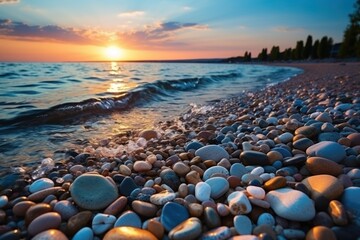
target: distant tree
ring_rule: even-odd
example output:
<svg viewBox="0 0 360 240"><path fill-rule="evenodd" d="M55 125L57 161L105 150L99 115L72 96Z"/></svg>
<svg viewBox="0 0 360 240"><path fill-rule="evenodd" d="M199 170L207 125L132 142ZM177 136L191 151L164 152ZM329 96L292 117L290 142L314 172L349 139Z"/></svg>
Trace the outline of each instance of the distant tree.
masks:
<svg viewBox="0 0 360 240"><path fill-rule="evenodd" d="M327 49L326 56L327 58L331 57L331 52L333 45L333 40L330 36L328 39L327 45Z"/></svg>
<svg viewBox="0 0 360 240"><path fill-rule="evenodd" d="M355 9L353 13L349 15L350 19L350 22L346 29L345 29L343 37L343 41L341 45L339 53L340 57L360 57L360 0L357 0L354 6Z"/></svg>
<svg viewBox="0 0 360 240"><path fill-rule="evenodd" d="M273 46L270 52L270 57L269 57L271 61L275 61L280 60L280 50L279 46Z"/></svg>
<svg viewBox="0 0 360 240"><path fill-rule="evenodd" d="M328 38L329 37L326 36L322 37L319 44L317 54L318 52L318 56L320 59L327 58L329 54L328 55L329 47L329 43Z"/></svg>
<svg viewBox="0 0 360 240"><path fill-rule="evenodd" d="M258 58L260 61L267 61L268 58L267 53L267 48L263 48L261 52L259 53Z"/></svg>
<svg viewBox="0 0 360 240"><path fill-rule="evenodd" d="M300 60L303 59L304 43L301 39L299 42L298 40L296 45L295 52L295 58L296 60Z"/></svg>
<svg viewBox="0 0 360 240"><path fill-rule="evenodd" d="M292 49L290 48L288 48L283 51L285 52L282 52L282 56L281 58L286 61L291 59L291 55Z"/></svg>
<svg viewBox="0 0 360 240"><path fill-rule="evenodd" d="M252 56L251 52L248 52L247 61L249 61L250 62L252 58Z"/></svg>
<svg viewBox="0 0 360 240"><path fill-rule="evenodd" d="M311 58L313 59L317 59L319 58L318 54L319 42L320 44L319 40L316 40L314 43L313 47L312 48Z"/></svg>
<svg viewBox="0 0 360 240"><path fill-rule="evenodd" d="M313 43L312 36L310 35L308 35L305 45L303 53L303 58L306 59L310 58L312 53L312 41Z"/></svg>

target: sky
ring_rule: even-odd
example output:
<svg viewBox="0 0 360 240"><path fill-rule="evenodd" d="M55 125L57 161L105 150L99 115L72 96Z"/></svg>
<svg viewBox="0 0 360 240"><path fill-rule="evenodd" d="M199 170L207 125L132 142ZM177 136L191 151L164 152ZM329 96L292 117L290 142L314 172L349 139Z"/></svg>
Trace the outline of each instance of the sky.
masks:
<svg viewBox="0 0 360 240"><path fill-rule="evenodd" d="M224 58L244 55L244 51L250 51L254 57L265 47L269 49L274 45L280 46L280 50L295 46L298 40L305 40L311 34L314 40L325 36L332 37L335 43L342 41L343 33L349 21L348 15L353 12L355 0L189 0L0 0L0 61L86 61L109 60L160 60L179 59Z"/></svg>

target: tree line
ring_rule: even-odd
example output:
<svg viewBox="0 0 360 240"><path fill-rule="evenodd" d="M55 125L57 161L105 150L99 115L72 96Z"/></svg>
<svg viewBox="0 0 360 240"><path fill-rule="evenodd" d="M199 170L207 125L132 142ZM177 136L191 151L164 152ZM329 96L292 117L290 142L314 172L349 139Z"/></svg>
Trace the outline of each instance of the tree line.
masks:
<svg viewBox="0 0 360 240"><path fill-rule="evenodd" d="M279 46L273 46L269 52L267 48L263 48L257 57L258 61L279 61L300 60L323 59L331 57L342 58L360 58L360 0L357 0L354 5L355 11L349 15L350 22L344 32L342 43L334 44L331 37L324 36L320 39L313 41L311 34L307 38L305 44L303 40L297 41L294 48L288 48L281 51ZM252 61L251 52L246 51L244 56L233 57L225 60L227 62L247 62Z"/></svg>

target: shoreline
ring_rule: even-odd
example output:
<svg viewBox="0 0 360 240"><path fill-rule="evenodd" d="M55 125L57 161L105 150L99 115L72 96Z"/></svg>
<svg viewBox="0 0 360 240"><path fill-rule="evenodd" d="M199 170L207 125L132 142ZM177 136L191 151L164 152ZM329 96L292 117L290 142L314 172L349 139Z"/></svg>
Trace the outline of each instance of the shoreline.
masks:
<svg viewBox="0 0 360 240"><path fill-rule="evenodd" d="M305 72L286 81L267 87L260 91L248 91L241 96L215 102L210 106L186 113L176 119L159 123L158 128L146 130L134 130L134 134L124 134L84 148L83 152L67 151L67 158L60 162L45 161L35 171L22 174L12 187L0 190L0 235L11 237L26 238L40 234L61 239L69 239L75 235L79 239L90 234L107 240L119 235L133 240L140 236L144 239L164 238L181 239L182 233L191 239L215 239L213 234L221 239L271 239L281 236L285 239L356 239L359 235L356 230L360 225L359 203L353 201L360 193L360 63L285 63L269 65L301 68ZM138 229L132 233L126 226L130 223ZM319 146L318 142L324 142L327 146ZM97 194L96 200L90 197ZM245 238L240 235L253 235ZM37 210L42 213L33 215ZM287 194L282 197L283 190Z"/></svg>

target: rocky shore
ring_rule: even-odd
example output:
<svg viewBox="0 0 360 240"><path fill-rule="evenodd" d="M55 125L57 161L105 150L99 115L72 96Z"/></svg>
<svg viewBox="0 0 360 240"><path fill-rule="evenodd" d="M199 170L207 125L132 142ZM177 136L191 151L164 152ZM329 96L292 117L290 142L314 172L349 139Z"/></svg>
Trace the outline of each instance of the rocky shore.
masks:
<svg viewBox="0 0 360 240"><path fill-rule="evenodd" d="M171 121L161 122L153 129L125 133L79 149L65 151L63 161L55 162L50 158L42 160L41 165L31 170L21 171L21 177L11 186L0 188L0 239L55 239L59 240L124 239L215 239L253 240L260 239L325 239L360 239L360 63L307 63L290 65L304 69L304 73L287 81L259 91L247 92L238 97L215 102L211 105L193 108L178 118Z"/></svg>

